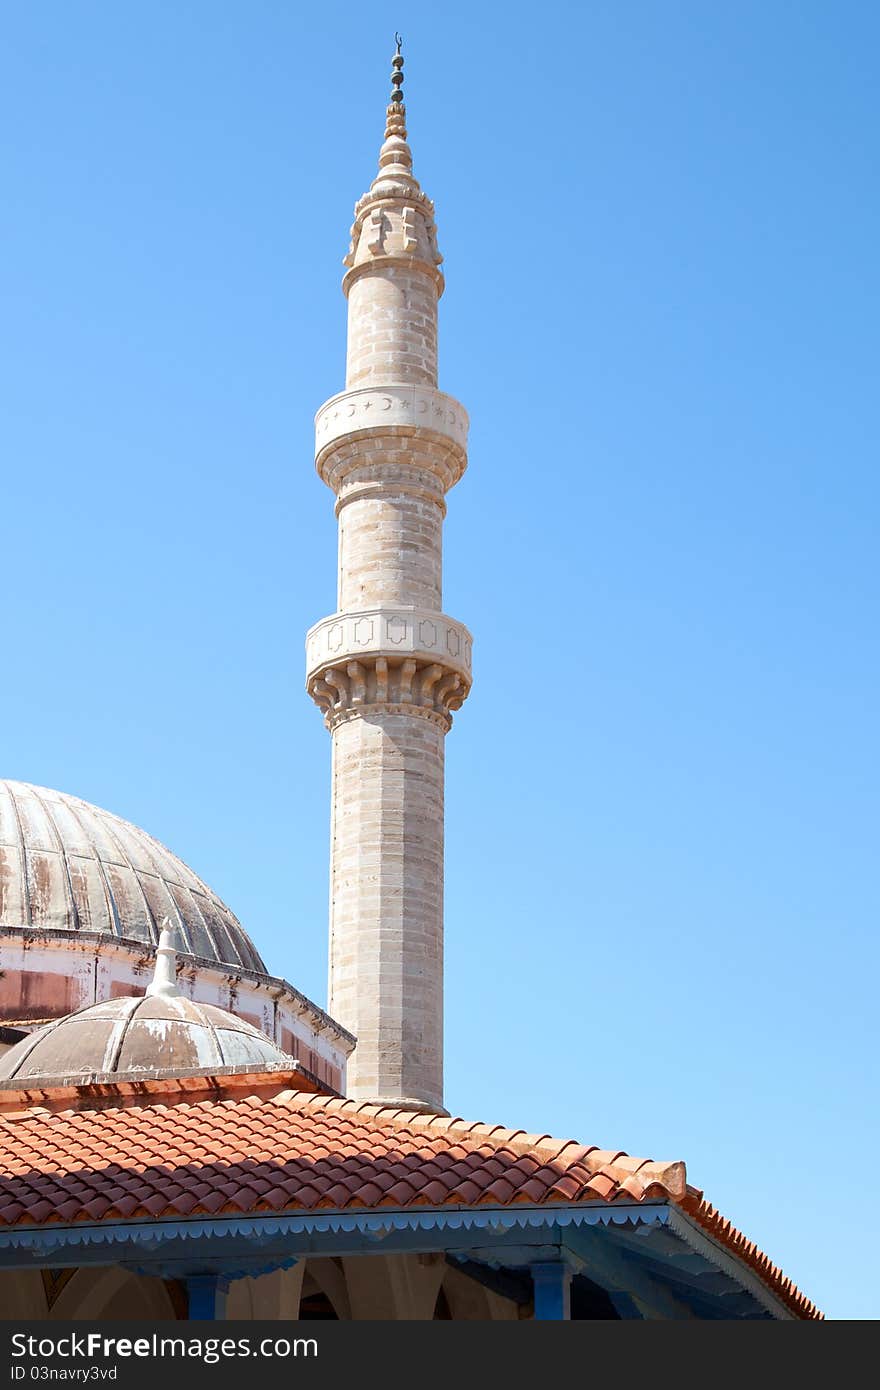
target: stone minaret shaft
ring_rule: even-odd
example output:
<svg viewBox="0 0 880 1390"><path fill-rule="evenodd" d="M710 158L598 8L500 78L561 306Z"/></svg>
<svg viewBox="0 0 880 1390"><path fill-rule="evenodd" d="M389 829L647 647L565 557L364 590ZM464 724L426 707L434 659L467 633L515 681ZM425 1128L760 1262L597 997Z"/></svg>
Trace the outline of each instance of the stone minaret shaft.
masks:
<svg viewBox="0 0 880 1390"><path fill-rule="evenodd" d="M436 1109L443 1106L443 877L444 739L471 685L471 638L468 630L442 613L441 552L446 493L466 467L467 415L456 401L437 390L437 306L443 285L432 205L413 176L402 97L402 57L393 58L392 91L377 177L356 206L343 288L349 302L346 390L325 403L316 416L316 465L335 495L339 530L338 611L312 628L307 636L307 685L332 735L332 789L329 1011L359 1039L348 1069L348 1095Z"/></svg>

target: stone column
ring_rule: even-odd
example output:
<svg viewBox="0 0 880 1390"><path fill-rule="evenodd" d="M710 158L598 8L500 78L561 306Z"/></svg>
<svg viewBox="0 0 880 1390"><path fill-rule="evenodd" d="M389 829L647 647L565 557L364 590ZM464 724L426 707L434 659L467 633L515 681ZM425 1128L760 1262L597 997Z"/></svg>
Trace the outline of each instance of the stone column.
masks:
<svg viewBox="0 0 880 1390"><path fill-rule="evenodd" d="M316 466L335 495L339 532L338 610L311 629L307 638L307 689L321 708L333 739L329 1011L359 1039L348 1069L348 1095L427 1109L442 1109L444 738L471 685L471 638L468 630L442 612L442 531L446 493L466 467L467 416L460 404L437 389L437 303L443 287L432 205L413 176L402 101L402 59L396 56L378 176L356 207L343 287L348 299L348 356L346 390L323 405L316 418Z"/></svg>

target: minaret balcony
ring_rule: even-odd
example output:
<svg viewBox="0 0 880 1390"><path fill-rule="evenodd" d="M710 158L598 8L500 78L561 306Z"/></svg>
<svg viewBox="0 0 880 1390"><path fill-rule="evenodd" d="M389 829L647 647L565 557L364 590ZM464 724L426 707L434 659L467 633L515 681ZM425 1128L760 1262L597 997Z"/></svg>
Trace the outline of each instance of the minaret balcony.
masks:
<svg viewBox="0 0 880 1390"><path fill-rule="evenodd" d="M325 715L325 721L331 729L339 720L376 707L420 714L449 729L452 711L460 707L471 688L472 635L464 625L434 610L384 608L334 614L312 627L307 636L307 690Z"/></svg>
<svg viewBox="0 0 880 1390"><path fill-rule="evenodd" d="M324 480L330 482L331 471L327 466L339 445L386 434L395 435L434 436L447 445L450 457L448 487L458 480L465 469L469 421L466 410L455 398L429 386L393 383L358 388L337 394L322 405L316 416L316 467Z"/></svg>

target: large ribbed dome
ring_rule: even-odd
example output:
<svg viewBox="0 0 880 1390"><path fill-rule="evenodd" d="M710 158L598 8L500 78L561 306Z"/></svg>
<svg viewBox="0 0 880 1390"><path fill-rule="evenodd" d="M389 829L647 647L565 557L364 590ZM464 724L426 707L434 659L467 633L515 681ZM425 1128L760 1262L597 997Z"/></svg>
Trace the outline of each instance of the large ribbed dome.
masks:
<svg viewBox="0 0 880 1390"><path fill-rule="evenodd" d="M164 918L169 918L179 952L264 973L265 965L233 913L180 859L140 828L79 798L25 783L0 779L0 926L72 932L94 932L154 946Z"/></svg>

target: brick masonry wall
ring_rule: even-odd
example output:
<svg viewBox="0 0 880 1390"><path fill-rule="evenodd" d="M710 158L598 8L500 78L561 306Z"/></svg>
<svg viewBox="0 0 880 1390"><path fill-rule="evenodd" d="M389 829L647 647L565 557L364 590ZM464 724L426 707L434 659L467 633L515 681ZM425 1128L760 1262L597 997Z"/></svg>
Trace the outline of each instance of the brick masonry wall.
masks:
<svg viewBox="0 0 880 1390"><path fill-rule="evenodd" d="M348 340L346 383L348 389L380 381L437 385L437 291L435 282L423 269L397 265L384 265L363 274L352 284L349 295Z"/></svg>
<svg viewBox="0 0 880 1390"><path fill-rule="evenodd" d="M442 1107L443 834L444 733L437 725L415 715L382 712L366 714L339 724L333 734L332 836L329 1012L359 1038L347 1072L350 1095L413 1100Z"/></svg>
<svg viewBox="0 0 880 1390"><path fill-rule="evenodd" d="M405 605L440 610L442 606L442 526L445 509L441 489L434 478L427 476L421 486L412 478L412 465L395 463L395 455L404 460L414 458L416 441L401 440L393 447L375 455L376 463L355 471L347 480L345 500L339 511L338 609L344 611L384 604Z"/></svg>

